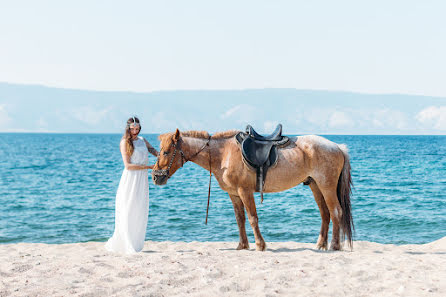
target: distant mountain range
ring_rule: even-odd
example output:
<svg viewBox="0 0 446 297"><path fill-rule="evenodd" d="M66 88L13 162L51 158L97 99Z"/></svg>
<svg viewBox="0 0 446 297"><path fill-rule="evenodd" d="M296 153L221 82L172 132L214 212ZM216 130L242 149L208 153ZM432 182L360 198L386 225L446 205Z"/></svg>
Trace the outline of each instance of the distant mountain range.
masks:
<svg viewBox="0 0 446 297"><path fill-rule="evenodd" d="M287 89L210 90L178 91L162 91L143 93L116 91L94 91L54 88L42 86L0 83L0 132L45 132L68 133L122 133L126 119L134 114L141 118L144 133L160 133L172 131L176 128L183 130L205 130L211 133L231 129L243 129L249 123L263 133L271 132L277 123L283 123L285 134L446 134L446 98L396 94L365 94L348 92Z"/></svg>

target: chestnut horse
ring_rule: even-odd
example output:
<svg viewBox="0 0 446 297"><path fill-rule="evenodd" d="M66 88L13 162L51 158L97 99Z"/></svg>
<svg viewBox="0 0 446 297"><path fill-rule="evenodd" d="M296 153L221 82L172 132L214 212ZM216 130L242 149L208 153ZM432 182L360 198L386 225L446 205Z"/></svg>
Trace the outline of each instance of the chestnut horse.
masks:
<svg viewBox="0 0 446 297"><path fill-rule="evenodd" d="M285 191L303 182L309 185L319 208L322 221L320 232L317 242L317 248L326 250L330 218L333 226L330 250L341 250L340 237L348 239L348 243L352 248L352 228L354 229L350 203L351 183L350 163L346 145L337 144L319 136L307 135L308 136L290 137L290 142L284 147L278 149L278 160L275 166L269 168L264 187L264 193ZM213 173L221 188L228 193L233 205L239 230L240 241L237 249L250 249L245 228L245 209L255 237L256 249L262 251L266 250L266 245L260 231L254 196L256 184L256 173L248 168L242 160L241 149L234 136L240 131L219 132L211 136L205 131L193 131L181 132L177 129L175 133L167 133L159 136L160 144L160 154L152 172L153 181L157 185L165 185L167 181L185 162L190 161Z"/></svg>

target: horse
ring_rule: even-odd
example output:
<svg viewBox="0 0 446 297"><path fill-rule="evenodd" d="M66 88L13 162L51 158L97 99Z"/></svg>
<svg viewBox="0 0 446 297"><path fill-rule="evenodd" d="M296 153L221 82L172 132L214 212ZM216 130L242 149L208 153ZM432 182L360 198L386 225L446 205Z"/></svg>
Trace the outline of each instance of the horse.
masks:
<svg viewBox="0 0 446 297"><path fill-rule="evenodd" d="M330 218L332 222L332 238L330 246L330 250L339 250L343 247L340 242L341 236L343 241L347 238L347 242L352 250L354 227L350 201L352 181L351 176L351 170L347 146L343 144L337 144L317 135L306 135L295 137L289 137L289 144L282 148L278 149L278 161L268 172L263 189L264 193L280 192L296 186L303 182L309 185L319 209L322 222L316 246L320 250L327 250L328 235ZM241 149L234 136L241 131L232 130L223 132L218 132L212 135L205 131L189 131L181 132L177 129L172 133L166 133L159 136L160 144L160 152L156 163L153 168L152 178L155 185L164 185L173 174L187 162L190 161L213 173L221 189L228 193L232 202L239 231L239 243L236 250L249 249L249 244L245 228L245 209L255 237L256 251L266 251L266 245L259 228L259 223L254 196L256 189L256 173L247 167L242 158Z"/></svg>

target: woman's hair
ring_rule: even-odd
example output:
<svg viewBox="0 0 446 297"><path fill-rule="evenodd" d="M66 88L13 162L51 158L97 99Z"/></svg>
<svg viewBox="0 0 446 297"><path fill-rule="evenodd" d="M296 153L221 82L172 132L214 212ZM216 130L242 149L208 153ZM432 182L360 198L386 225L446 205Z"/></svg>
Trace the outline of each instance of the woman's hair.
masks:
<svg viewBox="0 0 446 297"><path fill-rule="evenodd" d="M136 123L138 126L139 124L139 131L141 131L141 127L140 122L138 118L134 116L128 119L124 134L122 138L125 139L126 143L126 151L129 156L133 155L134 147L132 140L131 128L130 126Z"/></svg>

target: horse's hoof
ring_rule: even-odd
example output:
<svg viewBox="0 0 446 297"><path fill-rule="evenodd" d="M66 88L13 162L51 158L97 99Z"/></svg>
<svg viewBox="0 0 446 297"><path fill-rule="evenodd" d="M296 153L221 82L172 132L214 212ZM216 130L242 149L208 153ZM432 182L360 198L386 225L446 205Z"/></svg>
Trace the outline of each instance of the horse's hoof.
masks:
<svg viewBox="0 0 446 297"><path fill-rule="evenodd" d="M266 249L266 244L263 242L259 244L256 243L256 250L259 251L265 251Z"/></svg>
<svg viewBox="0 0 446 297"><path fill-rule="evenodd" d="M316 247L317 247L318 250L322 250L327 251L327 244L326 242L322 244L318 243Z"/></svg>
<svg viewBox="0 0 446 297"><path fill-rule="evenodd" d="M249 249L249 244L245 244L239 243L238 248L237 246L237 250Z"/></svg>
<svg viewBox="0 0 446 297"><path fill-rule="evenodd" d="M332 243L330 247L330 250L336 250L334 251L338 250L341 250L340 244L338 243Z"/></svg>
<svg viewBox="0 0 446 297"><path fill-rule="evenodd" d="M316 246L317 249L320 250L325 250L325 252L328 248L327 239L326 235L325 237L320 234L317 241Z"/></svg>

